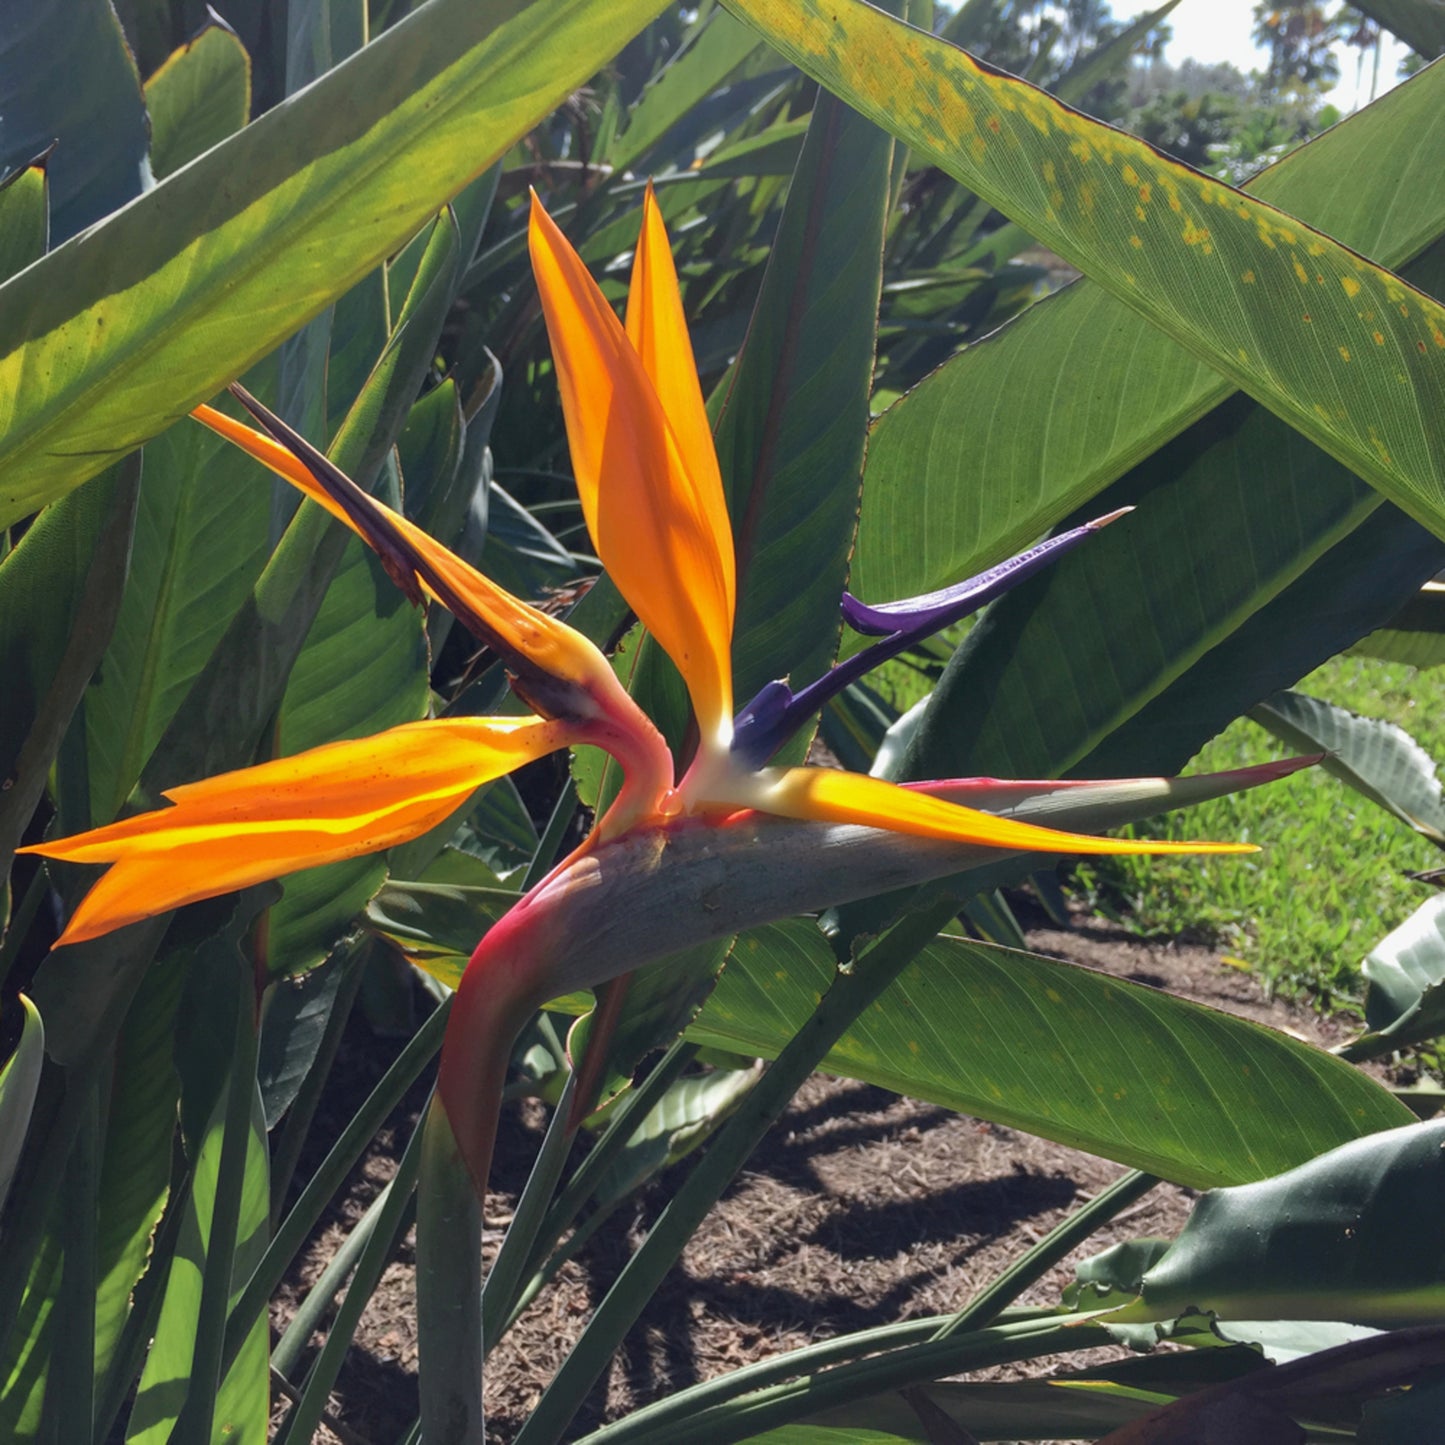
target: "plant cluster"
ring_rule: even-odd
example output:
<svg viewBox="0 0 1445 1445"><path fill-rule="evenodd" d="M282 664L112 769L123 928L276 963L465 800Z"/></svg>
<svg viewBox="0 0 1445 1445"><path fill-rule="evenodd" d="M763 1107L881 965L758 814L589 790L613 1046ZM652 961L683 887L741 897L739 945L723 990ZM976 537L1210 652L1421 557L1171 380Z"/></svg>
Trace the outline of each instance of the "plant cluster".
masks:
<svg viewBox="0 0 1445 1445"><path fill-rule="evenodd" d="M0 854L9 878L0 965L15 1048L0 1074L0 1437L146 1444L315 1439L361 1312L414 1224L421 1411L408 1442L481 1442L484 1355L622 1199L706 1144L516 1436L521 1445L557 1441L693 1232L810 1073L821 1067L1092 1151L1127 1171L953 1314L830 1339L659 1400L587 1437L605 1442L985 1438L1172 1439L1231 1426L1408 1441L1439 1411L1441 1131L1353 1063L1434 1035L1445 968L1433 914L1371 956L1368 1031L1341 1056L1176 998L1014 949L999 890L1074 854L1248 853L1249 842L1118 836L1123 825L1279 778L1320 756L1375 802L1430 828L1424 767L1287 687L1378 627L1409 635L1423 585L1445 562L1445 385L1444 73L1436 66L1236 190L1069 106L1123 64L1171 6L1105 34L1103 6L1063 6L1066 58L1048 93L974 58L1001 7L972 0L937 33L854 0L736 0L695 10L636 0L554 5L239 3L229 24L175 5L41 0L32 28L0 35L11 96L0 207L0 659ZM435 1090L389 1182L274 1342L268 1301L398 1098L435 1065ZM480 1228L499 1107L518 1072L556 1104L530 1177L484 1279ZM1142 1241L1087 1260L1058 1306L1020 1307L1026 1290L1162 1178L1208 1191L1177 1241ZM314 1170L297 1167L351 1015L406 1035L404 1050ZM1251 709L1297 750L1283 763L1176 777L1205 741ZM1060 1355L1049 1381L979 1391L950 1375ZM905 710L867 675L904 655L931 686ZM1069 1354L1120 1340L1147 1353L1081 1376ZM1388 7L1417 50L1435 46L1430 7Z"/></svg>

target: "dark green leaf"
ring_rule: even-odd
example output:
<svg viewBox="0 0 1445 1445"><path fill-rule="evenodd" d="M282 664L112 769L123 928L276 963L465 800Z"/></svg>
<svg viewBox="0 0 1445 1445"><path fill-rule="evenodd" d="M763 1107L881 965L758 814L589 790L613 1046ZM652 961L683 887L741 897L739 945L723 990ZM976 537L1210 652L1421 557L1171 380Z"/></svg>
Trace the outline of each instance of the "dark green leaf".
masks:
<svg viewBox="0 0 1445 1445"><path fill-rule="evenodd" d="M1346 1143L1274 1178L1211 1192L1198 1202L1181 1236L1144 1276L1141 1299L1112 1316L1126 1322L1165 1319L1187 1308L1204 1307L1227 1319L1318 1319L1389 1325L1438 1320L1445 1287L1440 1231L1445 1212L1445 1122L1413 1124Z"/></svg>
<svg viewBox="0 0 1445 1445"><path fill-rule="evenodd" d="M1141 142L1070 110L1024 83L981 67L967 55L856 0L728 0L790 59L1008 214L1147 319L1427 525L1445 530L1445 443L1434 421L1445 409L1445 307L1354 252L1270 206L1170 160Z"/></svg>
<svg viewBox="0 0 1445 1445"><path fill-rule="evenodd" d="M997 947L944 936L928 947L828 1056L824 1068L1096 1153L1195 1187L1264 1177L1340 1142L1401 1122L1406 1112L1379 1086L1339 1060L1268 1029L1108 975ZM828 945L812 923L794 922L753 930L741 939L715 992L688 1035L700 1043L773 1057L810 1016L836 965Z"/></svg>
<svg viewBox="0 0 1445 1445"><path fill-rule="evenodd" d="M48 187L45 164L33 162L17 170L0 185L0 281L7 280L43 255L47 245L48 219Z"/></svg>
<svg viewBox="0 0 1445 1445"><path fill-rule="evenodd" d="M27 164L56 143L49 164L52 243L59 244L137 196L146 184L147 124L138 75L110 0L35 0L22 6L8 7L0 21L0 94L5 96L5 123L0 144L0 172Z"/></svg>
<svg viewBox="0 0 1445 1445"><path fill-rule="evenodd" d="M15 1050L0 1069L0 1207L4 1203L28 1129L44 1055L44 1028L39 1012L31 1001L22 994L18 1000L24 1014L21 1036Z"/></svg>
<svg viewBox="0 0 1445 1445"><path fill-rule="evenodd" d="M873 602L918 594L961 579L1032 541L1228 396L1231 385L1095 284L1085 279L1052 296L1007 327L959 353L877 421L870 439L853 582L859 595ZM1445 71L1437 71L1395 91L1255 178L1248 192L1297 213L1357 249L1398 266L1445 233L1445 198L1432 157L1445 147Z"/></svg>
<svg viewBox="0 0 1445 1445"><path fill-rule="evenodd" d="M1385 625L1360 640L1352 650L1357 653L1426 669L1445 663L1445 583L1428 582Z"/></svg>
<svg viewBox="0 0 1445 1445"><path fill-rule="evenodd" d="M212 19L186 44L171 54L143 86L151 124L150 167L159 181L245 126L250 112L250 59L235 32Z"/></svg>
<svg viewBox="0 0 1445 1445"><path fill-rule="evenodd" d="M109 642L124 584L142 466L138 453L117 465L89 494L48 510L0 565L0 618L0 661L7 682L0 695L0 768L7 786L0 790L0 860L5 867L45 789L48 773L85 686Z"/></svg>

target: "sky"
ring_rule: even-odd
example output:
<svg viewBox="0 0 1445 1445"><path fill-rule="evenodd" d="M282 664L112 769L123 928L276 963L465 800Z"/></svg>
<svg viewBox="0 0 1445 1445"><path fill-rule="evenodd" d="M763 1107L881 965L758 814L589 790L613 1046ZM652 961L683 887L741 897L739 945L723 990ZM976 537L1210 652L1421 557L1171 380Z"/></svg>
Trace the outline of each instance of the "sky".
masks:
<svg viewBox="0 0 1445 1445"><path fill-rule="evenodd" d="M1167 20L1173 30L1173 39L1166 51L1166 59L1175 64L1189 57L1205 62L1229 61L1245 72L1263 67L1265 57L1251 43L1253 0L1183 0ZM1356 82L1357 51L1342 45L1337 50L1340 60L1341 80L1328 99L1346 113L1369 101L1372 58L1368 53L1359 86ZM1395 85L1398 62L1407 51L1387 34L1379 71L1378 95ZM1117 14L1127 14L1134 6L1115 4Z"/></svg>

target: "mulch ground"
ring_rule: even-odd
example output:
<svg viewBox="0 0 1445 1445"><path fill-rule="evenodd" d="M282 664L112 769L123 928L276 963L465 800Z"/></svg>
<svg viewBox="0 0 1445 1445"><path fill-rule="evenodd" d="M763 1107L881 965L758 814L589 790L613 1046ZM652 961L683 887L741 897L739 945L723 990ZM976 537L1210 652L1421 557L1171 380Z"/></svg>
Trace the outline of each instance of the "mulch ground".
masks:
<svg viewBox="0 0 1445 1445"><path fill-rule="evenodd" d="M896 1320L956 1310L1069 1211L1123 1172L1117 1164L852 1081L814 1076L695 1237L575 1422L574 1435L689 1384L811 1341ZM617 1216L526 1313L488 1359L486 1389L490 1438L507 1445L670 1192L666 1175ZM1328 1046L1343 1030L1296 1005L1266 999L1251 977L1222 963L1215 949L1178 940L1144 942L1095 918L1080 917L1068 931L1040 924L1028 933L1030 948L1183 994ZM390 1445L416 1415L416 1347L410 1241L368 1307L331 1405L342 1445ZM426 1098L420 1085L405 1102L304 1255L276 1306L278 1328L387 1178ZM534 1100L508 1107L494 1166L487 1248L494 1249L541 1138L546 1111ZM324 1149L396 1051L357 1028L339 1065L335 1099L318 1121L316 1149ZM1086 1246L1091 1254L1120 1238L1177 1232L1191 1208L1192 1193L1166 1185L1153 1191ZM1028 1293L1025 1303L1054 1303L1073 1273L1066 1263Z"/></svg>

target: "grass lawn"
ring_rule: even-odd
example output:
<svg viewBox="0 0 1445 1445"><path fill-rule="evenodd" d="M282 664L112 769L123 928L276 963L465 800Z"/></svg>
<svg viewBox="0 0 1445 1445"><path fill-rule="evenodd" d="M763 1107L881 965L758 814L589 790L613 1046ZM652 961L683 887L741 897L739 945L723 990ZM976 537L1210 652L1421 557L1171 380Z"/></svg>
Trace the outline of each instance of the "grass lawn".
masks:
<svg viewBox="0 0 1445 1445"><path fill-rule="evenodd" d="M1318 768L1273 785L1161 818L1140 829L1155 837L1247 840L1261 845L1261 854L1240 858L1104 858L1076 866L1072 881L1094 907L1142 933L1196 932L1216 940L1270 989L1308 990L1326 1007L1347 1007L1360 996L1359 963L1381 937L1400 923L1428 896L1428 886L1404 878L1405 871L1441 866L1445 857L1426 840ZM1437 760L1445 759L1445 669L1421 672L1400 664L1349 656L1333 659L1302 682L1297 690L1402 726ZM1260 727L1241 719L1200 751L1188 771L1223 769L1283 756L1287 750Z"/></svg>

